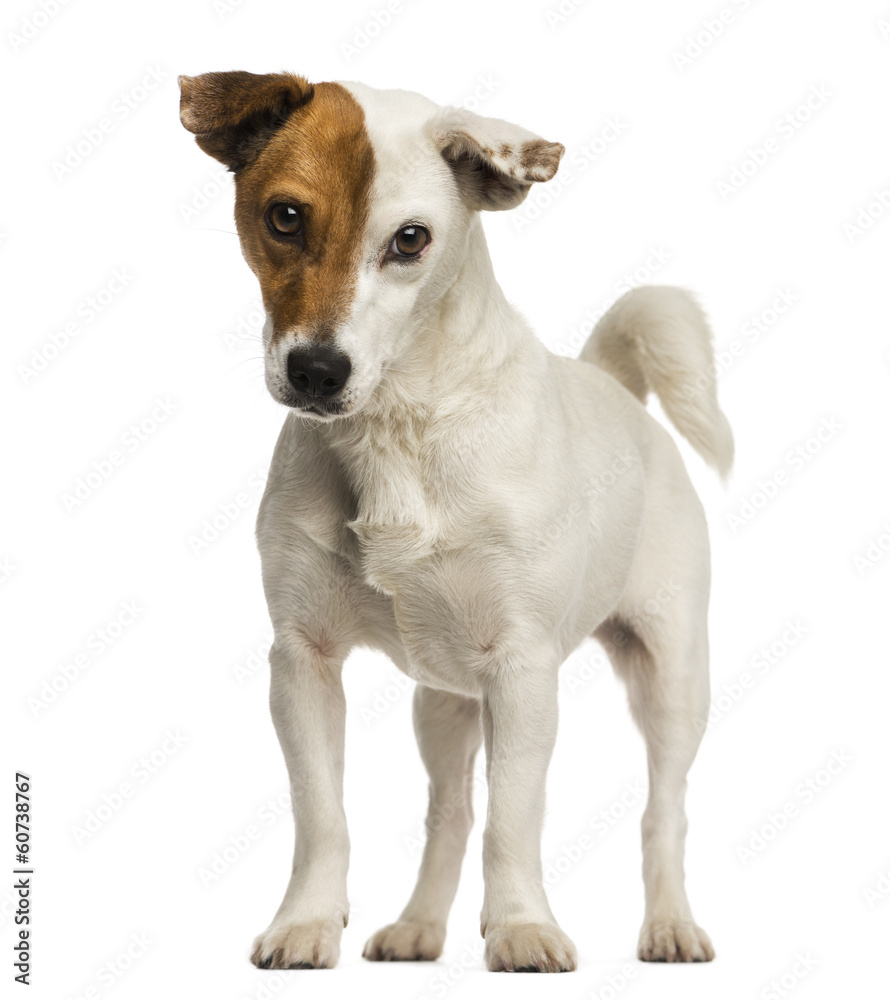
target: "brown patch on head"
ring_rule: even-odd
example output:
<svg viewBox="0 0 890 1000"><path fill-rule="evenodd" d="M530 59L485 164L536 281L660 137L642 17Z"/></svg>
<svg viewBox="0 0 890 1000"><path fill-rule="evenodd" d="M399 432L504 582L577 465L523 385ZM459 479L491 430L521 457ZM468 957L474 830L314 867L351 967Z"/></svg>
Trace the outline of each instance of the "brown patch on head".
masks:
<svg viewBox="0 0 890 1000"><path fill-rule="evenodd" d="M273 322L273 341L293 331L320 341L332 337L349 311L355 287L375 165L373 150L366 130L363 109L347 89L336 83L311 84L287 73L262 76L239 74L208 74L183 82L183 123L198 134L198 143L208 152L235 165L236 196L235 217L244 256L260 282L265 307ZM300 241L278 239L266 223L268 207L279 202L297 206L303 214L303 232Z"/></svg>
<svg viewBox="0 0 890 1000"><path fill-rule="evenodd" d="M520 149L520 165L526 172L530 180L546 181L554 176L558 168L560 160L565 150L561 144L549 142L543 139L536 139L524 142Z"/></svg>
<svg viewBox="0 0 890 1000"><path fill-rule="evenodd" d="M316 85L314 98L279 130L257 161L236 177L236 221L246 259L259 278L266 308L273 320L275 338L296 329L321 341L333 335L349 310L356 282L363 231L367 220L374 167L374 153L365 126L363 110L353 96L340 84L326 83ZM266 209L275 201L291 202L303 208L306 231L302 248L278 241L269 232L265 222Z"/></svg>

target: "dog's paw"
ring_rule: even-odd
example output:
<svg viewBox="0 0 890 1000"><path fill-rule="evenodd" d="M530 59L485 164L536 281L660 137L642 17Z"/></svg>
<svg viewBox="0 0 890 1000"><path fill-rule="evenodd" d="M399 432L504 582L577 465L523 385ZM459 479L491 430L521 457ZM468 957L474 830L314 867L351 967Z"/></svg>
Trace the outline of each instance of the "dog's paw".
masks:
<svg viewBox="0 0 890 1000"><path fill-rule="evenodd" d="M319 920L307 923L279 926L272 926L255 940L251 960L254 965L262 969L301 969L332 968L336 965L339 955L342 924Z"/></svg>
<svg viewBox="0 0 890 1000"><path fill-rule="evenodd" d="M572 971L576 968L577 958L575 946L567 936L555 925L529 923L486 928L485 956L488 969L492 971L521 972L561 972Z"/></svg>
<svg viewBox="0 0 890 1000"><path fill-rule="evenodd" d="M381 929L368 940L363 951L363 957L372 961L433 961L441 955L445 937L445 927L437 924L423 924L407 921L398 921Z"/></svg>
<svg viewBox="0 0 890 1000"><path fill-rule="evenodd" d="M714 958L715 952L708 935L691 920L668 919L647 921L641 931L638 948L638 956L642 961L657 962L707 962Z"/></svg>

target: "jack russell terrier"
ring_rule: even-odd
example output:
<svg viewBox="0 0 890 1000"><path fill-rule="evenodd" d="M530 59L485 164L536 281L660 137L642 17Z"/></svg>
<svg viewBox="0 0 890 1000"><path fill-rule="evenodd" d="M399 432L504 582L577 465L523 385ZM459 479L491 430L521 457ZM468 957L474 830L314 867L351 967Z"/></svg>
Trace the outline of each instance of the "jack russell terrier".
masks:
<svg viewBox="0 0 890 1000"><path fill-rule="evenodd" d="M181 78L181 120L201 148L235 173L235 218L244 256L260 282L266 317L263 333L266 386L288 408L256 526L273 632L270 709L288 768L296 825L293 868L281 906L254 946L252 961L263 969L333 967L347 920L348 833L342 802L345 710L341 671L349 652L360 645L383 651L415 682L413 725L430 781L428 833L416 888L399 918L370 938L363 953L369 960L434 960L440 955L473 815L470 794L475 754L484 740L489 797L483 845L485 961L489 970L557 972L576 968L576 950L551 913L543 885L540 844L546 775L557 731L557 674L561 663L590 635L606 644L648 748L649 799L641 822L646 910L637 952L644 961L708 961L715 955L708 936L695 924L684 887L685 788L709 706L708 644L709 548L705 516L672 437L643 407L651 389L678 430L724 476L732 463L733 435L716 399L710 329L697 303L680 288L647 286L627 292L602 318L576 360L551 354L506 299L495 280L479 213L520 205L533 183L553 178L565 148L507 122L437 105L416 94L349 83L310 83L300 75L223 72Z"/></svg>

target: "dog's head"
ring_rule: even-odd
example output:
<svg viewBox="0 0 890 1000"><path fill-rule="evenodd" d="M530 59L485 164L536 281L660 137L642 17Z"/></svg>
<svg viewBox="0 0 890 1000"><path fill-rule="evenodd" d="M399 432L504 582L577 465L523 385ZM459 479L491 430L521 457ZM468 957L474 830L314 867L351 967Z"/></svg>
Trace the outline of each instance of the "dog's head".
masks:
<svg viewBox="0 0 890 1000"><path fill-rule="evenodd" d="M456 108L440 108L419 95L401 91L379 91L357 84L324 83L313 85L298 75L226 72L181 78L181 121L207 153L223 162L235 174L237 227L246 260L260 282L267 318L264 330L266 383L275 400L321 420L357 411L374 393L388 365L398 359L430 308L454 282L464 262L473 212L519 205L534 182L550 180L565 149L516 126Z"/></svg>

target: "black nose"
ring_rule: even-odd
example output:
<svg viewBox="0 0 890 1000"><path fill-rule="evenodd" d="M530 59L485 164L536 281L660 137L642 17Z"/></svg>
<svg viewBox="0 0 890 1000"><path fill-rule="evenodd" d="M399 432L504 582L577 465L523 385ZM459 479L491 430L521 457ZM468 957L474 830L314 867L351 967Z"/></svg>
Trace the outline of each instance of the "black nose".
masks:
<svg viewBox="0 0 890 1000"><path fill-rule="evenodd" d="M346 355L329 346L321 345L312 347L296 348L289 353L287 360L287 375L292 386L300 392L317 397L328 397L337 393L346 382L351 371L351 362Z"/></svg>

